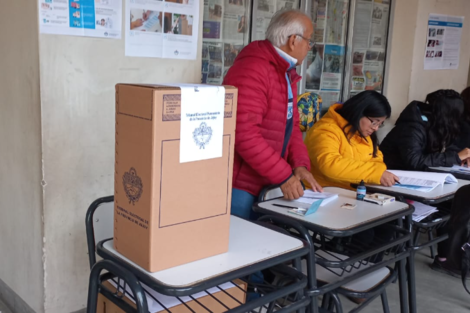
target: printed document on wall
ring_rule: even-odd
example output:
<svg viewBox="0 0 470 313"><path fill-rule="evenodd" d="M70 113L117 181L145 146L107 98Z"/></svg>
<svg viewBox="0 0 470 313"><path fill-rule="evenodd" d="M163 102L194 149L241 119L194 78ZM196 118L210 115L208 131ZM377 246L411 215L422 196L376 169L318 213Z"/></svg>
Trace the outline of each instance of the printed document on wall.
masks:
<svg viewBox="0 0 470 313"><path fill-rule="evenodd" d="M323 73L322 72L321 91L340 91L343 77L342 76L342 70L344 65L344 61L345 47L338 45L325 45L324 48Z"/></svg>
<svg viewBox="0 0 470 313"><path fill-rule="evenodd" d="M181 88L181 115L180 138L180 163L190 162L222 157L223 149L224 116L225 96L225 89L223 86L191 85L182 84L178 86Z"/></svg>
<svg viewBox="0 0 470 313"><path fill-rule="evenodd" d="M119 39L121 38L122 20L122 0L38 0L39 10L39 24L41 33L50 34L97 37Z"/></svg>
<svg viewBox="0 0 470 313"><path fill-rule="evenodd" d="M126 0L125 17L125 56L146 57L170 58L179 59L196 59L198 38L199 12L199 0Z"/></svg>
<svg viewBox="0 0 470 313"><path fill-rule="evenodd" d="M456 69L459 67L460 47L464 17L462 16L452 16L436 14L429 14L428 29L426 37L426 44L424 60L424 70L447 69Z"/></svg>

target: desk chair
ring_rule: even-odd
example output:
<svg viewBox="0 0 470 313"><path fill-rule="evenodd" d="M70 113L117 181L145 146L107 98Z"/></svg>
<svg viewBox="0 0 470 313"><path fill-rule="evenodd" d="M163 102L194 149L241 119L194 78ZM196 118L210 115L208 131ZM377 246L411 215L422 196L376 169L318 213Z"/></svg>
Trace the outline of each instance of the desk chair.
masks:
<svg viewBox="0 0 470 313"><path fill-rule="evenodd" d="M263 296L258 299L249 302L248 306L236 299L229 293L218 287L231 279L225 279L221 276L205 281L195 287L188 286L183 292L171 287L156 286L151 284L153 278L149 277L148 280L143 280L142 274L145 274L131 263L117 258L97 261L96 254L97 249L104 249L107 243L107 249L112 249L108 241L102 241L113 237L114 217L114 197L110 196L98 199L91 204L86 214L86 226L89 260L91 271L89 285L87 309L88 313L96 313L98 292L100 293L120 308L126 312L148 313L148 300L156 301L164 308L164 312L172 312L150 294L150 289L160 292L169 290L179 302L187 308L189 312L206 313L211 311L195 298L191 297L193 305L189 306L179 296L185 296L189 290L191 294L204 291L221 305L221 312L229 311L234 313L249 312L277 312L281 313L296 312L306 307L311 300L306 296L289 302L285 308L277 304L292 294L302 294L307 284L307 277L294 269L281 264L288 260L281 255L272 259L281 265L273 267L273 271L280 275L291 278L291 283L277 288L259 288ZM209 292L207 288L214 286L218 289L237 303L233 304L223 303ZM238 269L230 275L239 274L243 277L257 270L258 263L244 268ZM304 242L303 252L288 254L296 259L311 249ZM109 288L103 283L113 281L117 289ZM125 300L124 295L135 303L135 307ZM234 287L246 292L235 283ZM100 275L105 270L106 274ZM193 310L195 305L198 309Z"/></svg>
<svg viewBox="0 0 470 313"><path fill-rule="evenodd" d="M342 313L343 310L340 298L337 296L340 294L350 298L361 299L367 299L349 313L356 313L363 309L380 295L384 313L390 313L386 291L386 287L397 279L397 271L385 266L369 274L352 281L324 295L322 303L322 308L332 312ZM343 278L353 275L359 270L355 268L351 268L350 272L344 275L340 274L341 269L327 268L315 263L315 274L320 286L336 282ZM278 186L271 186L263 189L258 198L259 202L275 199L283 196L282 192ZM337 253L331 252L326 252L320 250L315 252L316 258L321 258L333 261L343 260L348 257ZM313 233L313 243L319 234ZM369 262L365 267L371 267L375 263ZM319 240L324 241L324 237Z"/></svg>
<svg viewBox="0 0 470 313"><path fill-rule="evenodd" d="M148 313L147 299L143 288L136 276L126 269L119 265L109 260L104 260L96 261L96 244L101 241L113 236L114 196L110 196L98 199L91 204L86 214L86 228L88 251L89 261L91 273L90 277L87 308L87 312L92 312L97 305L97 300L94 296L100 292L107 298L126 312ZM113 291L107 288L99 288L98 277L102 270L108 271L103 280L112 280L121 286L121 279L124 283L123 288ZM134 308L124 301L123 296L127 285L131 290L133 294L126 294L136 302L136 308Z"/></svg>

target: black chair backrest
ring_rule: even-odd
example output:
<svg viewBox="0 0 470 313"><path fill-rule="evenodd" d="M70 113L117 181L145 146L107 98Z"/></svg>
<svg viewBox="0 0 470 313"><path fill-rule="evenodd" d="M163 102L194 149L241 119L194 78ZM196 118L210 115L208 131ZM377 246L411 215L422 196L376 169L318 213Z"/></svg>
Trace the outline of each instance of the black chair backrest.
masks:
<svg viewBox="0 0 470 313"><path fill-rule="evenodd" d="M113 237L114 213L114 196L107 196L96 200L90 205L87 211L85 221L90 268L91 269L96 262L96 244L105 239Z"/></svg>

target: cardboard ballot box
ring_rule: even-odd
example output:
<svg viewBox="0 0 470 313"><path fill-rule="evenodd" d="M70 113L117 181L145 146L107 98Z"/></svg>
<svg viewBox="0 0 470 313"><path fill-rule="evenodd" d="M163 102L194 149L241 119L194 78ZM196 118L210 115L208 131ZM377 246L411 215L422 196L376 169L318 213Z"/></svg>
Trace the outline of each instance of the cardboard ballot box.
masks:
<svg viewBox="0 0 470 313"><path fill-rule="evenodd" d="M209 289L210 295L205 292L198 293L192 296L196 301L189 297L180 297L181 301L176 298L165 296L152 291L152 296L147 298L150 313L170 312L173 313L209 312L218 313L226 312L228 308L233 309L246 302L246 295L247 283L237 279L234 284L230 283L223 284L223 290L216 288ZM110 300L99 294L98 298L97 313L123 313L125 312L121 309ZM126 292L126 296L122 298L128 303L135 307L135 302L128 297ZM112 291L116 291L116 287L105 281L104 285ZM121 286L120 291L124 290ZM154 298L161 302L155 301ZM164 308L161 304L165 304Z"/></svg>
<svg viewBox="0 0 470 313"><path fill-rule="evenodd" d="M146 270L152 273L228 251L235 127L236 123L237 91L235 87L225 86L225 103L220 93L219 113L210 111L183 114L184 125L189 125L191 132L184 135L191 140L180 146L182 98L184 96L184 112L195 107L197 98L182 94L182 90L178 87L150 85L135 85L117 84L116 91L115 199L114 244L116 250ZM221 157L181 163L180 158L189 158L200 153L210 152L213 147L218 147ZM194 151L180 156L180 147L185 151ZM204 95L202 91L194 95Z"/></svg>

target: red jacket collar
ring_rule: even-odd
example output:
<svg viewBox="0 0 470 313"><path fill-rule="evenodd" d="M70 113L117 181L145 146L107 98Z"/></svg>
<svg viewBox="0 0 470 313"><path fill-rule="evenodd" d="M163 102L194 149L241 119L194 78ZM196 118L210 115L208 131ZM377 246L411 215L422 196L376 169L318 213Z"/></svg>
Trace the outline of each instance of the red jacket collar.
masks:
<svg viewBox="0 0 470 313"><path fill-rule="evenodd" d="M271 54L274 58L278 66L276 67L278 68L280 72L285 73L287 72L290 77L292 83L296 83L301 80L301 76L297 73L296 68L294 68L288 71L290 65L289 64L285 59L281 57L272 44L267 40L262 41L265 43L267 48Z"/></svg>

